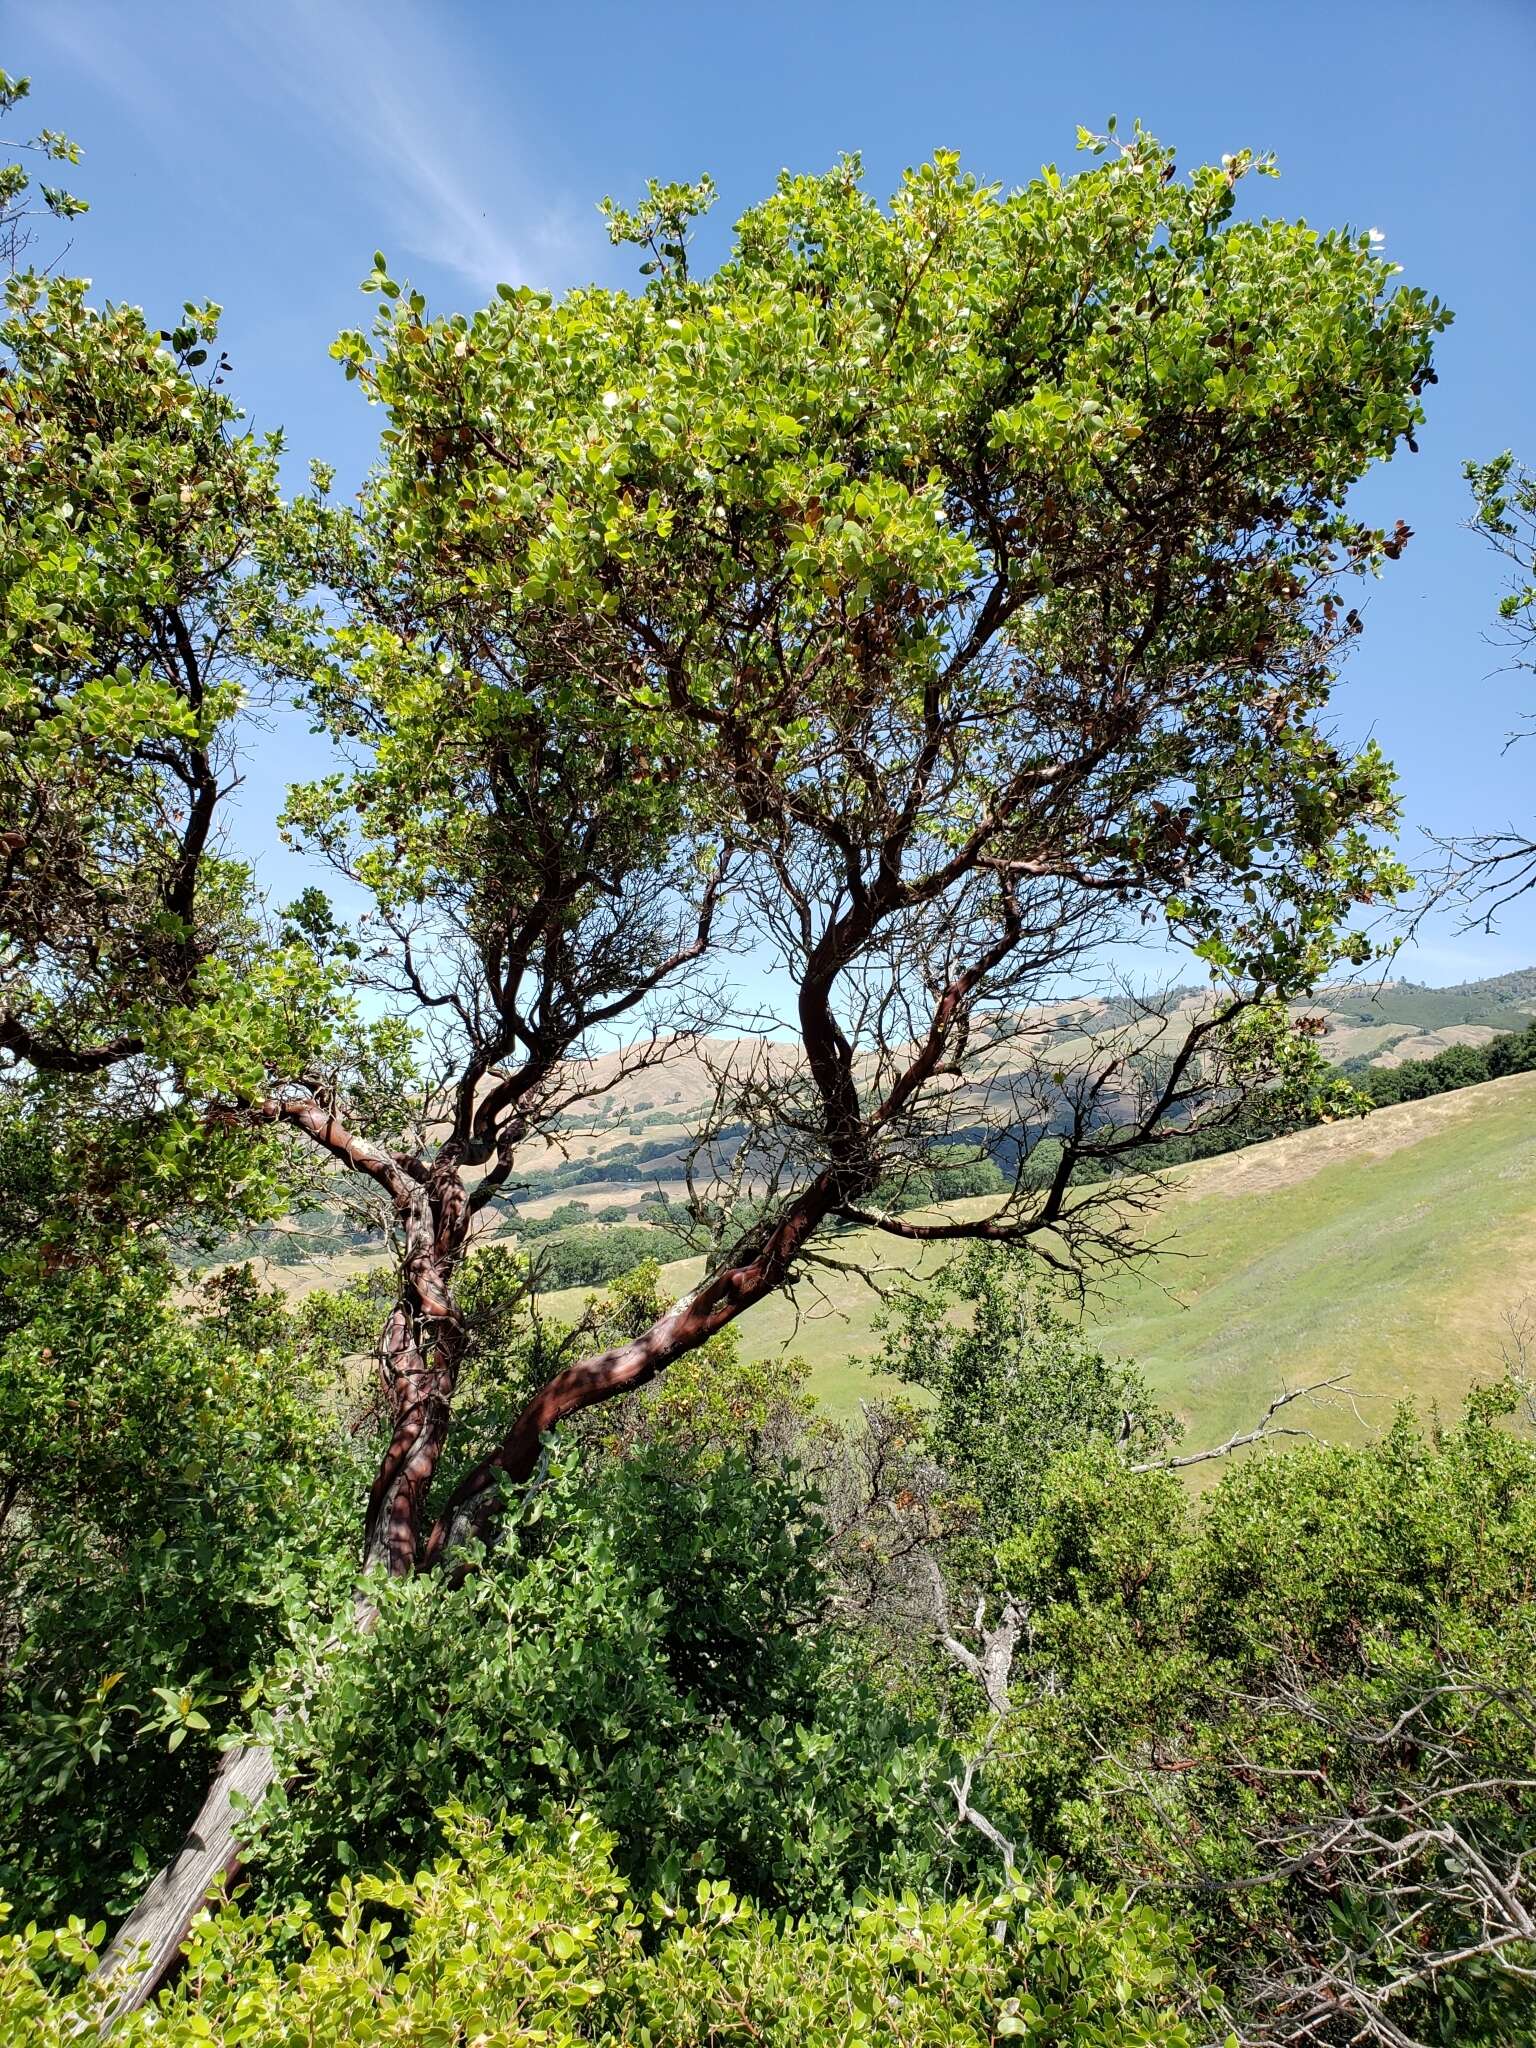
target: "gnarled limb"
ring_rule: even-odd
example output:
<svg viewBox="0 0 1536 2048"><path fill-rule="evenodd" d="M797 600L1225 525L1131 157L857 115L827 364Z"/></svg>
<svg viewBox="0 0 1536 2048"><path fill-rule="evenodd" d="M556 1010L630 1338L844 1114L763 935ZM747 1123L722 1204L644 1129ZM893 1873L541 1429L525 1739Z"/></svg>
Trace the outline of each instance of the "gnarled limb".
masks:
<svg viewBox="0 0 1536 2048"><path fill-rule="evenodd" d="M400 1298L384 1324L378 1347L379 1381L393 1433L371 1488L365 1522L364 1559L399 1576L414 1570L426 1498L447 1438L452 1398L465 1345L464 1321L452 1294L452 1276L467 1239L471 1210L461 1174L452 1158L440 1160L430 1171L414 1156L382 1147L355 1133L314 1094L284 1093L270 1098L259 1107L260 1116L293 1124L343 1164L374 1179L389 1196L404 1240Z"/></svg>
<svg viewBox="0 0 1536 2048"><path fill-rule="evenodd" d="M141 1036L128 1034L87 1046L70 1045L39 1036L14 1016L0 1017L0 1048L30 1065L39 1073L81 1075L99 1073L143 1051L144 1042Z"/></svg>
<svg viewBox="0 0 1536 2048"><path fill-rule="evenodd" d="M1281 1411L1296 1401L1342 1388L1349 1378L1348 1372L1341 1372L1297 1388L1284 1390L1270 1401L1257 1423L1248 1429L1236 1431L1219 1444L1193 1452L1148 1461L1131 1466L1132 1471L1177 1470L1218 1459L1256 1443L1282 1437L1299 1437L1315 1441L1314 1432L1302 1427L1275 1424L1273 1418Z"/></svg>
<svg viewBox="0 0 1536 2048"><path fill-rule="evenodd" d="M501 1485L521 1483L535 1470L544 1436L567 1417L647 1383L670 1364L694 1350L783 1283L799 1251L836 1204L837 1176L827 1171L794 1202L750 1257L739 1254L636 1339L581 1359L552 1377L527 1403L497 1448L460 1482L435 1525L426 1547L426 1562L437 1563L452 1546L483 1532L494 1514Z"/></svg>

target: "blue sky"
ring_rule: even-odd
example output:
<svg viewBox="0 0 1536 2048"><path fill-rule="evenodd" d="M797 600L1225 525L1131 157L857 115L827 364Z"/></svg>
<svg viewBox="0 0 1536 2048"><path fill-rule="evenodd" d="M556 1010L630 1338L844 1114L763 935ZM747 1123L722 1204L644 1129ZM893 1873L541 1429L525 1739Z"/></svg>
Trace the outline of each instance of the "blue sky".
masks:
<svg viewBox="0 0 1536 2048"><path fill-rule="evenodd" d="M1389 256L1456 310L1420 455L1402 457L1363 493L1362 510L1416 529L1404 558L1369 596L1366 633L1336 700L1344 735L1376 734L1402 773L1414 858L1419 827L1451 832L1531 817L1536 745L1500 751L1529 697L1485 637L1501 585L1496 561L1466 531L1461 461L1512 445L1536 464L1536 264L1536 146L1528 110L1536 63L1536 0L1224 0L1057 0L952 6L792 0L750 7L492 4L492 0L245 0L11 0L0 20L0 65L33 74L35 120L70 131L87 151L74 185L92 202L68 259L106 295L138 301L162 318L190 298L222 301L236 387L256 426L284 425L298 471L315 454L360 477L379 425L326 356L334 332L368 317L356 287L378 247L443 310L478 303L497 281L628 281L632 260L609 248L594 202L633 195L647 177L716 176L722 199L704 234L704 257L782 166L814 170L858 148L879 191L934 147L956 147L984 177L1021 183L1048 160L1071 166L1075 126L1138 116L1190 164L1246 145L1278 152L1283 178L1257 195L1267 210L1385 231ZM1404 971L1438 982L1536 961L1536 899L1528 899L1489 941L1434 922ZM311 743L295 720L251 767L239 828L280 891L296 878L262 828Z"/></svg>

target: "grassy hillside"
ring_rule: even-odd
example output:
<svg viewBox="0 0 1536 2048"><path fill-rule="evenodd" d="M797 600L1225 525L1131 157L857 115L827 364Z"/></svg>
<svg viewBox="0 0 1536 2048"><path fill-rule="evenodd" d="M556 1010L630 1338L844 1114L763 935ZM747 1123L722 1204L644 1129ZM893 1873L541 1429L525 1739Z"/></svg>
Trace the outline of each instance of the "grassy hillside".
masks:
<svg viewBox="0 0 1536 2048"><path fill-rule="evenodd" d="M565 1127L543 1155L533 1150L522 1165L539 1191L520 1205L530 1216L574 1195L600 1202L636 1202L652 1186L677 1192L678 1159L689 1128L713 1093L711 1064L729 1056L725 1041L710 1041L660 1068L625 1078ZM1482 1044L1502 1031L1517 1030L1536 1016L1536 968L1437 990L1405 982L1342 984L1323 989L1296 1010L1324 1019L1323 1052L1334 1064L1365 1061L1384 1065L1429 1058L1455 1044ZM1069 1067L1095 1059L1095 1041L1126 1024L1126 1005L1118 999L1077 998L1037 1013L1054 1057ZM1208 1001L1207 990L1181 990L1172 1011L1174 1029L1183 1030ZM797 1056L787 1044L774 1055L788 1066ZM1004 1055L998 1066L1006 1074L1011 1061Z"/></svg>
<svg viewBox="0 0 1536 2048"><path fill-rule="evenodd" d="M632 1222L641 1199L657 1188L674 1200L684 1195L681 1158L715 1091L714 1068L733 1054L729 1041L709 1039L659 1066L621 1074L616 1054L594 1059L588 1081L602 1092L519 1158L519 1174L528 1183L516 1206L522 1217L537 1221L573 1198L597 1208L622 1207ZM1324 1019L1323 1052L1336 1065L1366 1062L1381 1066L1431 1058L1456 1044L1479 1045L1536 1018L1536 968L1434 990L1405 982L1326 987L1299 1009ZM319 1210L218 1249L212 1263L255 1255L285 1270L284 1285L295 1292L366 1266L379 1256L342 1216L322 1205ZM1038 1012L1045 1045L1068 1067L1097 1058L1094 1041L1126 1024L1126 1004L1119 1000L1083 996ZM1172 1012L1175 1028L1185 1028L1207 1001L1205 991L1181 990ZM789 1068L797 1057L790 1045L773 1048L772 1058ZM988 1121L980 1082L973 1093L978 1124ZM761 1045L742 1041L741 1056L762 1053ZM1003 1056L998 1069L1005 1076L1011 1061Z"/></svg>
<svg viewBox="0 0 1536 2048"><path fill-rule="evenodd" d="M1454 1406L1473 1381L1497 1376L1502 1314L1525 1292L1536 1294L1536 1075L1523 1075L1427 1100L1386 1108L1361 1121L1309 1131L1174 1172L1157 1227L1163 1248L1091 1306L1091 1319L1106 1348L1137 1358L1190 1428L1191 1441L1214 1441L1255 1419L1276 1390L1348 1370L1351 1400L1309 1405L1308 1424L1333 1437L1382 1425L1400 1397ZM754 1357L799 1352L814 1365L816 1389L831 1410L846 1412L876 1385L859 1356L874 1350L877 1297L851 1273L817 1269L790 1300L767 1302L742 1319L743 1348ZM919 1265L906 1246L860 1232L832 1256L875 1266L891 1279ZM669 1284L680 1292L698 1273L695 1261L668 1267ZM574 1312L583 1296L577 1291L549 1300L554 1312Z"/></svg>
<svg viewBox="0 0 1536 2048"><path fill-rule="evenodd" d="M1498 1376L1502 1316L1524 1293L1536 1294L1536 1075L1529 1074L1382 1110L1362 1122L1305 1132L1182 1171L1160 1222L1166 1249L1137 1274L1124 1276L1098 1307L1096 1326L1106 1346L1136 1358L1200 1438L1217 1439L1256 1416L1273 1390L1348 1369L1359 1416L1338 1402L1309 1419L1323 1432L1343 1436L1382 1424L1398 1398L1455 1405L1473 1381Z"/></svg>

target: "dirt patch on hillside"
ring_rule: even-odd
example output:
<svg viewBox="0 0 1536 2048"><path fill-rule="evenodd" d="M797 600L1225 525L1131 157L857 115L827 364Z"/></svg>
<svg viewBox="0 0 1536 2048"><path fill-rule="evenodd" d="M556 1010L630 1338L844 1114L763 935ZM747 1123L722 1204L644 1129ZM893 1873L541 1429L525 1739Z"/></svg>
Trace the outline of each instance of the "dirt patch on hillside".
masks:
<svg viewBox="0 0 1536 2048"><path fill-rule="evenodd" d="M1427 1060L1454 1045L1483 1046L1500 1034L1495 1027L1471 1024L1446 1026L1434 1031L1410 1033L1397 1039L1376 1059L1375 1064L1384 1067L1394 1067L1409 1061Z"/></svg>
<svg viewBox="0 0 1536 2048"><path fill-rule="evenodd" d="M1485 1114L1493 1098L1503 1107L1522 1102L1536 1115L1536 1074L1522 1074L1415 1102L1386 1106L1362 1118L1331 1124L1265 1142L1177 1172L1170 1190L1175 1200L1204 1198L1216 1193L1237 1196L1262 1193L1305 1181L1324 1169L1354 1159L1381 1158L1418 1143L1450 1127Z"/></svg>

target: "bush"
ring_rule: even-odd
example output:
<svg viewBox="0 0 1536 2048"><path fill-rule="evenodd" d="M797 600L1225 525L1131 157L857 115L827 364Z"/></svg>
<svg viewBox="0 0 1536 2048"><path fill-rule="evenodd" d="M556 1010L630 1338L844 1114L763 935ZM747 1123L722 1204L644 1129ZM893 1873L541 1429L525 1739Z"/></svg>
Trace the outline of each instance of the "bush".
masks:
<svg viewBox="0 0 1536 2048"><path fill-rule="evenodd" d="M1056 1886L926 1906L884 1898L863 1904L835 1928L767 1918L720 1881L699 1880L686 1906L642 1910L614 1866L612 1837L580 1813L490 1821L451 1811L443 1817L444 1851L414 1875L345 1878L329 1897L323 1926L302 1916L277 1923L227 1907L198 1926L174 1989L120 2026L115 2042L171 2048L339 2048L468 2041L490 2048L545 2042L552 2048L846 2048L846 2043L900 2043L902 2048L986 2048L1003 2038L1060 2048L1191 2048L1198 2037L1185 2016L1194 2006L1181 1944L1149 1908ZM56 1991L49 1980L90 1960L82 1929L0 1937L0 2048L62 2048L96 2026L100 2007L87 1988Z"/></svg>
<svg viewBox="0 0 1536 2048"><path fill-rule="evenodd" d="M85 1268L56 1283L0 1350L0 1472L15 1474L0 1556L0 1888L36 1917L124 1910L148 1870L172 1849L202 1796L217 1739L238 1714L240 1695L289 1639L290 1621L342 1599L353 1565L355 1502L362 1477L352 1446L286 1335L280 1306L238 1273L214 1290L205 1315L177 1309L163 1268Z"/></svg>
<svg viewBox="0 0 1536 2048"><path fill-rule="evenodd" d="M999 1548L997 1581L1029 1616L1029 1644L1013 1675L1016 1705L976 1797L1005 1830L1083 1871L1187 1902L1200 1949L1249 2020L1289 2024L1314 1996L1338 2009L1310 2038L1504 2044L1536 2037L1536 1943L1512 1937L1477 1953L1499 1921L1498 1887L1530 1901L1520 1862L1536 1832L1529 1706L1536 1689L1536 1451L1497 1425L1505 1397L1477 1396L1459 1428L1427 1436L1403 1416L1383 1442L1360 1449L1318 1446L1245 1464L1194 1506L1168 1473L1134 1474L1101 1442L1068 1454L1048 1472L1035 1521ZM1357 2032L1378 2006L1404 2034Z"/></svg>
<svg viewBox="0 0 1536 2048"><path fill-rule="evenodd" d="M933 1399L924 1423L927 1445L945 1473L946 1489L972 1502L993 1544L1007 1531L1031 1525L1038 1512L1041 1487L1062 1452L1091 1441L1125 1442L1143 1457L1167 1445L1178 1431L1135 1368L1107 1358L1095 1349L1043 1279L1041 1263L1030 1251L980 1244L963 1250L921 1287L895 1292L875 1320L884 1342L870 1363L882 1374L923 1388Z"/></svg>
<svg viewBox="0 0 1536 2048"><path fill-rule="evenodd" d="M680 1248L672 1234L640 1224L570 1230L540 1242L532 1260L538 1289L547 1293L580 1286L601 1287L625 1275L647 1260L678 1257Z"/></svg>
<svg viewBox="0 0 1536 2048"><path fill-rule="evenodd" d="M1500 1078L1507 1075L1536 1070L1536 1023L1519 1032L1504 1034L1490 1042L1486 1048L1489 1078Z"/></svg>
<svg viewBox="0 0 1536 2048"><path fill-rule="evenodd" d="M653 1439L618 1464L565 1456L522 1502L500 1544L455 1588L441 1574L379 1586L375 1629L316 1647L291 1677L308 1703L280 1732L281 1786L265 1803L258 1865L268 1899L283 1902L352 1868L436 1850L436 1810L455 1798L482 1813L536 1813L548 1799L585 1804L615 1833L620 1866L642 1889L676 1897L700 1875L725 1879L760 1900L807 1912L845 1904L859 1885L915 1882L949 1865L935 1833L947 1758L931 1740L841 1671L838 1638L819 1618L828 1596L824 1533L794 1475L751 1471L738 1454L695 1456Z"/></svg>

